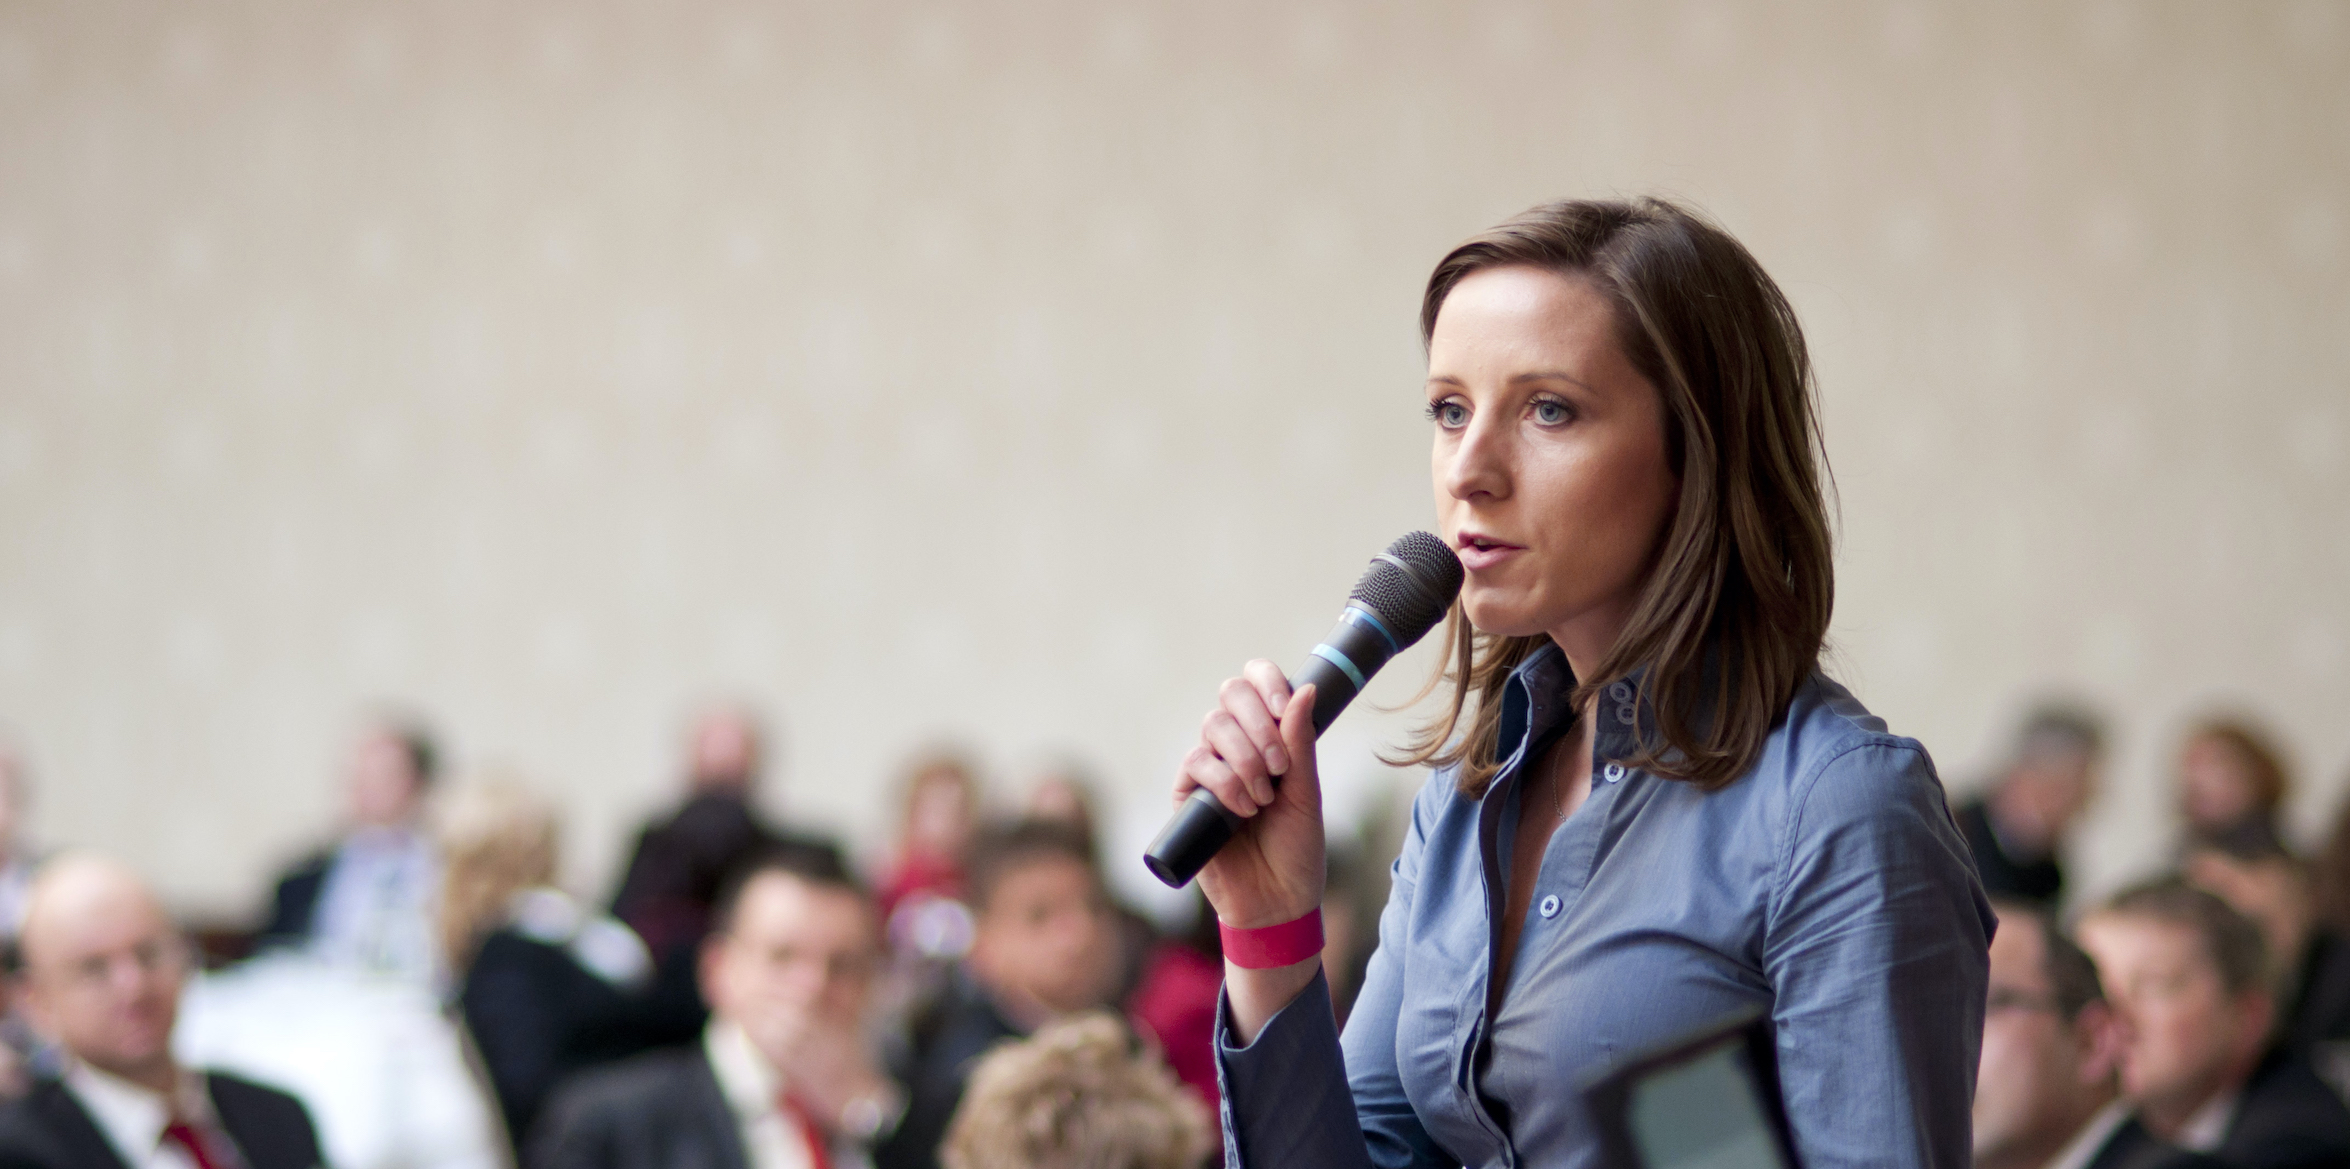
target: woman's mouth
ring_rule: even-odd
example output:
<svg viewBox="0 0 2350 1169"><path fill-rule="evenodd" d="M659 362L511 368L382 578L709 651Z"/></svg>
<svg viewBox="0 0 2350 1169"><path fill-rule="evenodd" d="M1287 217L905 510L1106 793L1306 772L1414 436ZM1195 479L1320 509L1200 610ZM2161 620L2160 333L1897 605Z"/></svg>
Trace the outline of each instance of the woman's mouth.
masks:
<svg viewBox="0 0 2350 1169"><path fill-rule="evenodd" d="M1516 553L1524 551L1522 546L1511 544L1480 533L1464 532L1456 538L1456 553L1466 569L1472 573L1495 567Z"/></svg>

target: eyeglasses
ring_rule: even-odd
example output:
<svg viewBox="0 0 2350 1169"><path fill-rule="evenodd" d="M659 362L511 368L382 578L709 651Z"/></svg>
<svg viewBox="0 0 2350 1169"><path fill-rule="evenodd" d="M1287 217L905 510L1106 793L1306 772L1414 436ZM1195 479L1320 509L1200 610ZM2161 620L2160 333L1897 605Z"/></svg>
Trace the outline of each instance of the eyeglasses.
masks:
<svg viewBox="0 0 2350 1169"><path fill-rule="evenodd" d="M2061 1014L2057 1001L2052 994L2038 994L2011 988L1994 988L1989 993L1986 1004L1986 1014L1993 1014L2014 1011L2042 1012Z"/></svg>
<svg viewBox="0 0 2350 1169"><path fill-rule="evenodd" d="M186 944L175 936L146 939L127 949L87 955L69 964L63 972L66 985L76 991L96 990L116 981L126 967L144 978L185 973L190 957Z"/></svg>

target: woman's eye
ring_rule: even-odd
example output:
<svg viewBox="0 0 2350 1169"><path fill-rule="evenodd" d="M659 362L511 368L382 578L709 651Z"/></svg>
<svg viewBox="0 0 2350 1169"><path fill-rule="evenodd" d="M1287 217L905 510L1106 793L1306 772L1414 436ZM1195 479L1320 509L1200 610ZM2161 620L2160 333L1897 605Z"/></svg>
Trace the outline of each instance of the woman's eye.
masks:
<svg viewBox="0 0 2350 1169"><path fill-rule="evenodd" d="M1569 421L1572 415L1565 403L1554 400L1545 399L1536 401L1532 406L1532 413L1535 420L1541 425L1557 425Z"/></svg>
<svg viewBox="0 0 2350 1169"><path fill-rule="evenodd" d="M1458 402L1443 401L1430 404L1427 411L1428 416L1440 426L1447 429L1456 429L1467 424L1469 413L1466 407Z"/></svg>

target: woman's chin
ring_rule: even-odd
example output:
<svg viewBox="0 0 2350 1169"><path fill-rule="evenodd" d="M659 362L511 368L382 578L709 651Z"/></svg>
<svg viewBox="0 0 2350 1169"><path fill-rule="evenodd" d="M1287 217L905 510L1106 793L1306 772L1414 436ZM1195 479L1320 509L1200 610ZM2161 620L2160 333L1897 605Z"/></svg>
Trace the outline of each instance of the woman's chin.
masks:
<svg viewBox="0 0 2350 1169"><path fill-rule="evenodd" d="M1476 596L1465 590L1461 601L1473 626L1480 632L1491 636L1524 637L1546 633L1549 626L1526 606L1512 603L1502 598Z"/></svg>

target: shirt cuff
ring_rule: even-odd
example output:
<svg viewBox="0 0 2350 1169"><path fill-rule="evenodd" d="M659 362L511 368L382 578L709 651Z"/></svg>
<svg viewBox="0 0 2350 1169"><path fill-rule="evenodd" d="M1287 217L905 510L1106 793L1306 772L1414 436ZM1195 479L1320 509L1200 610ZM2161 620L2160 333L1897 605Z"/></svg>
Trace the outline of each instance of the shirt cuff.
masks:
<svg viewBox="0 0 2350 1169"><path fill-rule="evenodd" d="M1220 993L1214 1039L1220 1092L1219 1108L1227 1167L1345 1163L1331 1156L1330 1145L1351 1142L1360 1148L1360 1129L1346 1075L1327 978L1319 972L1302 992L1268 1020L1250 1043L1237 1044L1227 995ZM1299 1152L1323 1145L1322 1155L1298 1158Z"/></svg>

